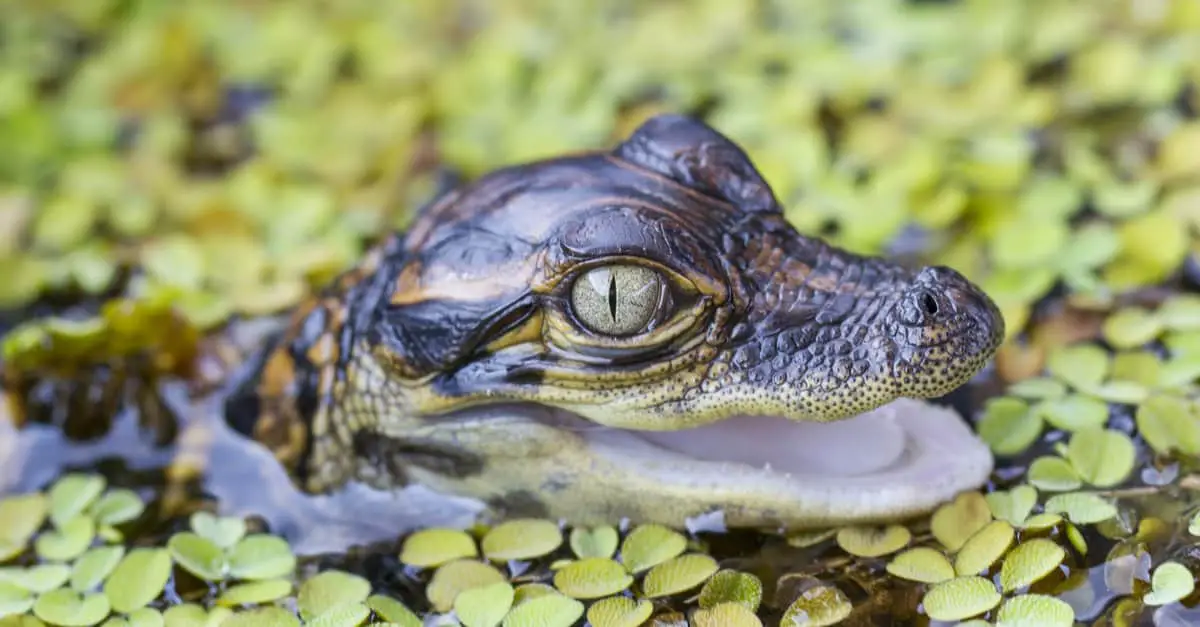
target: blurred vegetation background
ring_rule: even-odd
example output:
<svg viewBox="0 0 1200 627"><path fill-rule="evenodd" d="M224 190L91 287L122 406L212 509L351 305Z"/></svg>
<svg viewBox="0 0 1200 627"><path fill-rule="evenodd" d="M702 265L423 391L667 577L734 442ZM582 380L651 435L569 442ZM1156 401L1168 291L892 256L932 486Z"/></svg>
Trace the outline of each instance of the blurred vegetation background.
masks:
<svg viewBox="0 0 1200 627"><path fill-rule="evenodd" d="M653 112L672 110L700 115L745 146L801 228L858 251L916 255L963 269L1000 301L1015 335L1040 299L1056 291L1083 307L1107 307L1121 293L1200 273L1189 264L1200 214L1200 96L1200 4L1194 0L739 1L374 0L3 0L0 5L0 297L3 309L25 311L33 303L74 302L81 296L171 299L200 330L239 314L278 312L346 267L383 231L406 224L413 209L430 198L445 167L471 177L497 166L574 150L607 147Z"/></svg>

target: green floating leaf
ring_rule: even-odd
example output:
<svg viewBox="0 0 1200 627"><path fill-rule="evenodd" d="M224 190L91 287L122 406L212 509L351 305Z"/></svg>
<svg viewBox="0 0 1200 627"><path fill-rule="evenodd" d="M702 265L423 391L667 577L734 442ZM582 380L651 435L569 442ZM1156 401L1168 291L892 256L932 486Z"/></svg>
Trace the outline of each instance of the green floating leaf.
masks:
<svg viewBox="0 0 1200 627"><path fill-rule="evenodd" d="M1092 485L1100 487L1111 487L1123 481L1133 469L1136 456L1136 450L1131 439L1123 433L1114 429L1091 428L1077 431L1071 438L1067 446L1066 457L1083 480Z"/></svg>
<svg viewBox="0 0 1200 627"><path fill-rule="evenodd" d="M554 586L565 595L578 599L595 599L616 594L628 588L633 583L633 578L621 564L609 558L585 558L568 564L556 572L554 578Z"/></svg>
<svg viewBox="0 0 1200 627"><path fill-rule="evenodd" d="M218 517L208 512L200 511L193 514L189 520L190 527L196 534L206 539L216 546L223 549L233 547L246 536L247 528L244 519L237 517Z"/></svg>
<svg viewBox="0 0 1200 627"><path fill-rule="evenodd" d="M216 600L217 604L230 607L234 607L242 605L261 604L281 599L292 593L293 586L291 581L284 579L267 579L231 586L223 591Z"/></svg>
<svg viewBox="0 0 1200 627"><path fill-rule="evenodd" d="M692 624L696 627L762 627L762 622L753 612L741 604L733 603L722 603L712 607L700 609L694 613Z"/></svg>
<svg viewBox="0 0 1200 627"><path fill-rule="evenodd" d="M998 519L1006 521L1015 526L1020 526L1030 514L1037 501L1037 491L1035 487L1028 485L1021 485L1009 491L997 491L988 493L985 497L993 516Z"/></svg>
<svg viewBox="0 0 1200 627"><path fill-rule="evenodd" d="M281 538L267 534L251 534L242 539L228 552L229 574L234 578L246 580L272 579L291 575L295 569L296 559L286 541Z"/></svg>
<svg viewBox="0 0 1200 627"><path fill-rule="evenodd" d="M997 520L990 523L969 539L955 557L954 571L960 576L974 575L979 574L990 568L1008 549L1012 544L1015 538L1015 532L1011 524L1004 520Z"/></svg>
<svg viewBox="0 0 1200 627"><path fill-rule="evenodd" d="M527 560L545 556L559 548L563 542L563 535L558 525L550 521L538 519L514 519L500 524L489 530L480 541L483 554L491 561Z"/></svg>
<svg viewBox="0 0 1200 627"><path fill-rule="evenodd" d="M515 591L514 606L519 605L529 600L550 594L560 594L553 586L539 583L528 583L518 586Z"/></svg>
<svg viewBox="0 0 1200 627"><path fill-rule="evenodd" d="M1123 218L1143 212L1150 208L1158 192L1159 182L1147 179L1127 183L1123 182L1111 181L1097 185L1093 191L1093 201L1099 213L1116 218Z"/></svg>
<svg viewBox="0 0 1200 627"><path fill-rule="evenodd" d="M686 550L687 542L686 538L678 532L661 525L653 524L643 524L632 530L626 537L621 546L621 561L629 572L636 574L679 556Z"/></svg>
<svg viewBox="0 0 1200 627"><path fill-rule="evenodd" d="M97 593L82 594L67 588L61 588L41 595L34 604L33 610L35 615L43 621L64 627L90 627L98 624L108 616L111 610L109 601L105 595Z"/></svg>
<svg viewBox="0 0 1200 627"><path fill-rule="evenodd" d="M337 606L365 601L371 592L371 585L364 577L336 570L326 570L312 577L302 583L298 592L297 603L301 617L306 620L312 619Z"/></svg>
<svg viewBox="0 0 1200 627"><path fill-rule="evenodd" d="M1108 419L1109 412L1106 403L1098 399L1077 394L1073 394L1057 399L1043 401L1038 408L1043 418L1055 428L1073 432L1082 429L1103 427Z"/></svg>
<svg viewBox="0 0 1200 627"><path fill-rule="evenodd" d="M64 584L70 576L71 568L64 564L42 564L25 568L23 573L18 577L11 578L12 582L34 593L43 593L57 588Z"/></svg>
<svg viewBox="0 0 1200 627"><path fill-rule="evenodd" d="M110 618L104 623L104 627L163 627L165 622L163 615L158 610L151 608L141 608L123 616L115 616Z"/></svg>
<svg viewBox="0 0 1200 627"><path fill-rule="evenodd" d="M911 539L911 532L905 527L901 525L889 525L884 527L866 526L853 526L840 529L836 537L839 546L848 553L861 557L879 557L893 553L907 546Z"/></svg>
<svg viewBox="0 0 1200 627"><path fill-rule="evenodd" d="M48 561L67 561L75 559L84 553L92 543L96 534L95 522L90 517L82 516L76 516L59 527L45 532L38 536L35 542L35 550L39 556Z"/></svg>
<svg viewBox="0 0 1200 627"><path fill-rule="evenodd" d="M0 581L0 618L13 615L23 614L33 607L35 600L34 594L28 590L6 581Z"/></svg>
<svg viewBox="0 0 1200 627"><path fill-rule="evenodd" d="M502 626L507 627L571 627L584 615L584 606L580 601L558 594L549 594L531 599L514 607L504 619Z"/></svg>
<svg viewBox="0 0 1200 627"><path fill-rule="evenodd" d="M70 584L73 589L80 592L92 591L98 587L112 572L125 554L124 546L111 546L97 547L88 551L75 562L70 572Z"/></svg>
<svg viewBox="0 0 1200 627"><path fill-rule="evenodd" d="M589 529L581 527L572 528L569 538L569 545L576 556L580 558L596 557L611 558L618 547L620 538L617 529L611 526L601 526Z"/></svg>
<svg viewBox="0 0 1200 627"><path fill-rule="evenodd" d="M370 615L370 609L362 602L346 603L332 607L319 616L305 622L306 627L356 627L362 624ZM475 627L469 624L465 624L469 627Z"/></svg>
<svg viewBox="0 0 1200 627"><path fill-rule="evenodd" d="M1100 346L1090 343L1081 343L1056 348L1047 356L1047 368L1051 374L1074 388L1085 390L1098 385L1106 378L1110 364L1108 355Z"/></svg>
<svg viewBox="0 0 1200 627"><path fill-rule="evenodd" d="M1113 358L1111 364L1111 380L1120 381L1134 382L1143 386L1154 386L1160 377L1160 373L1163 365L1158 356L1147 350L1137 350L1135 351L1126 351L1116 354Z"/></svg>
<svg viewBox="0 0 1200 627"><path fill-rule="evenodd" d="M922 603L928 616L932 619L940 621L959 621L988 612L997 606L1003 597L992 582L980 576L970 575L960 577L934 585L923 598Z"/></svg>
<svg viewBox="0 0 1200 627"><path fill-rule="evenodd" d="M1077 492L1072 493L1056 495L1049 498L1045 505L1045 511L1049 513L1061 513L1066 515L1068 519L1077 524L1093 524L1113 518L1119 513L1113 504L1096 494Z"/></svg>
<svg viewBox="0 0 1200 627"><path fill-rule="evenodd" d="M1150 389L1145 385L1132 381L1124 381L1112 380L1090 389L1088 393L1100 400L1113 403L1133 405L1143 402L1150 395Z"/></svg>
<svg viewBox="0 0 1200 627"><path fill-rule="evenodd" d="M1065 550L1053 541L1043 538L1035 538L1022 543L1008 553L1003 562L1000 573L1000 586L1007 593L1032 584L1057 569L1066 556Z"/></svg>
<svg viewBox="0 0 1200 627"><path fill-rule="evenodd" d="M1105 337L1111 345L1119 349L1138 347L1154 340L1163 331L1164 327L1162 322L1155 313L1140 307L1127 307L1116 312L1109 316L1104 323L1103 330Z"/></svg>
<svg viewBox="0 0 1200 627"><path fill-rule="evenodd" d="M1050 492L1059 491L1068 491L1078 489L1082 484L1082 480L1071 464L1063 458L1054 456L1043 456L1033 461L1028 470L1028 481L1038 489Z"/></svg>
<svg viewBox="0 0 1200 627"><path fill-rule="evenodd" d="M706 582L699 595L698 603L701 608L710 608L720 604L729 603L739 603L751 611L757 611L763 596L763 586L761 580L753 574L727 569L718 572Z"/></svg>
<svg viewBox="0 0 1200 627"><path fill-rule="evenodd" d="M1200 512L1196 512L1190 519L1188 527L1188 531L1191 535L1196 536L1200 536Z"/></svg>
<svg viewBox="0 0 1200 627"><path fill-rule="evenodd" d="M28 493L0 499L0 544L22 547L42 525L46 518L49 508L49 500L40 493ZM0 562L14 556L0 553Z"/></svg>
<svg viewBox="0 0 1200 627"><path fill-rule="evenodd" d="M1200 330L1200 297L1189 294L1176 294L1167 299L1158 309L1156 314L1165 327L1173 331L1195 331Z"/></svg>
<svg viewBox="0 0 1200 627"><path fill-rule="evenodd" d="M192 532L180 532L172 536L168 542L167 547L175 561L183 568L197 577L206 581L219 581L225 578L229 565L225 554L218 546L208 539Z"/></svg>
<svg viewBox="0 0 1200 627"><path fill-rule="evenodd" d="M1200 455L1200 421L1194 413L1193 405L1185 399L1173 396L1159 395L1150 398L1138 407L1135 415L1138 432L1155 451L1161 454L1168 454L1174 451L1178 451L1188 455Z"/></svg>
<svg viewBox="0 0 1200 627"><path fill-rule="evenodd" d="M647 621L653 612L653 604L647 600L637 600L624 596L616 596L594 602L587 610L586 619L594 627L638 627Z"/></svg>
<svg viewBox="0 0 1200 627"><path fill-rule="evenodd" d="M469 559L462 559L445 564L437 568L426 588L426 595L436 612L448 612L452 609L455 598L465 590L507 580L501 572L489 564Z"/></svg>
<svg viewBox="0 0 1200 627"><path fill-rule="evenodd" d="M300 627L300 622L294 614L277 607L265 607L248 611L235 613L220 623L220 627Z"/></svg>
<svg viewBox="0 0 1200 627"><path fill-rule="evenodd" d="M1143 597L1143 601L1146 605L1155 606L1164 605L1178 601L1191 594L1195 588L1195 579L1188 568L1177 562L1169 561L1161 564L1154 570L1151 581L1152 590Z"/></svg>
<svg viewBox="0 0 1200 627"><path fill-rule="evenodd" d="M924 583L936 583L951 579L955 576L955 570L947 558L939 551L926 547L916 547L897 554L887 565L886 570L894 576Z"/></svg>
<svg viewBox="0 0 1200 627"><path fill-rule="evenodd" d="M1050 596L1037 594L1024 594L1007 600L1001 605L996 617L996 627L1022 627L1026 626L1049 627L1071 627L1075 620L1074 610L1067 602Z"/></svg>
<svg viewBox="0 0 1200 627"><path fill-rule="evenodd" d="M1035 377L1012 383L1007 390L1008 394L1025 399L1038 400L1062 398L1067 395L1067 387L1058 380L1048 377Z"/></svg>
<svg viewBox="0 0 1200 627"><path fill-rule="evenodd" d="M988 502L982 494L976 491L960 493L953 501L938 508L931 518L931 531L936 540L950 552L957 552L968 539L992 520L992 512Z"/></svg>
<svg viewBox="0 0 1200 627"><path fill-rule="evenodd" d="M1066 536L1073 547L1082 555L1086 556L1088 552L1088 547L1086 541L1077 527L1071 523L1066 526Z"/></svg>
<svg viewBox="0 0 1200 627"><path fill-rule="evenodd" d="M1172 358L1162 365L1159 370L1157 379L1154 383L1153 387L1169 390L1177 390L1195 384L1200 378L1200 355L1194 354L1183 354ZM1147 393L1147 399L1151 395Z"/></svg>
<svg viewBox="0 0 1200 627"><path fill-rule="evenodd" d="M209 613L203 606L193 603L185 603L168 607L163 614L165 627L208 627L210 619Z"/></svg>
<svg viewBox="0 0 1200 627"><path fill-rule="evenodd" d="M143 513L145 506L136 493L128 489L115 489L109 491L92 506L90 513L99 525L118 525L135 519Z"/></svg>
<svg viewBox="0 0 1200 627"><path fill-rule="evenodd" d="M673 558L650 569L642 583L643 595L648 598L657 598L681 593L701 585L719 569L714 558L701 554L688 554Z"/></svg>
<svg viewBox="0 0 1200 627"><path fill-rule="evenodd" d="M104 584L103 589L113 610L119 612L128 613L145 606L158 597L163 591L170 577L172 564L170 553L166 549L136 548L124 556L114 569Z"/></svg>
<svg viewBox="0 0 1200 627"><path fill-rule="evenodd" d="M419 617L398 600L379 594L367 598L366 603L378 616L389 623L403 627L422 627L423 623Z"/></svg>
<svg viewBox="0 0 1200 627"><path fill-rule="evenodd" d="M1021 530L1032 531L1048 530L1060 524L1063 520L1062 516L1056 513L1048 513L1045 512L1029 516L1020 526Z"/></svg>
<svg viewBox="0 0 1200 627"><path fill-rule="evenodd" d="M434 528L417 531L404 540L399 558L401 562L408 565L422 568L439 566L457 559L474 557L479 554L474 539L463 530Z"/></svg>
<svg viewBox="0 0 1200 627"><path fill-rule="evenodd" d="M840 589L832 585L818 585L805 590L785 611L780 625L802 625L806 627L826 627L838 624L850 615L853 608L849 599Z"/></svg>
<svg viewBox="0 0 1200 627"><path fill-rule="evenodd" d="M50 505L50 517L53 523L60 528L86 510L103 491L106 485L105 479L98 475L88 475L76 473L68 473L55 482L49 491Z"/></svg>
<svg viewBox="0 0 1200 627"><path fill-rule="evenodd" d="M991 399L986 403L984 414L978 424L978 434L997 455L1015 455L1023 451L1033 444L1041 433L1043 426L1043 421L1040 413L1036 411L1025 400L1014 397L1002 396Z"/></svg>
<svg viewBox="0 0 1200 627"><path fill-rule="evenodd" d="M454 601L454 612L465 627L497 627L512 607L514 599L514 591L512 585L507 582L497 582L492 584L463 591Z"/></svg>

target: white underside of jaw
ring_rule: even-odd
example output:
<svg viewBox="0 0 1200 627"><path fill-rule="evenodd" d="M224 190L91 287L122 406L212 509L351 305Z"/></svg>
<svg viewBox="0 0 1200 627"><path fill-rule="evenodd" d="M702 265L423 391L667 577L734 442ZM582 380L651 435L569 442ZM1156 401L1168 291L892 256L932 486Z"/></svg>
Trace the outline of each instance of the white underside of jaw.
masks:
<svg viewBox="0 0 1200 627"><path fill-rule="evenodd" d="M637 458L660 481L711 493L773 493L781 509L803 509L807 518L869 518L930 509L960 493L983 485L993 468L993 458L988 448L954 410L914 399L900 399L875 410L843 421L824 423L791 421L780 417L758 416L735 417L689 430L668 432L596 431L587 436L595 448L609 458Z"/></svg>

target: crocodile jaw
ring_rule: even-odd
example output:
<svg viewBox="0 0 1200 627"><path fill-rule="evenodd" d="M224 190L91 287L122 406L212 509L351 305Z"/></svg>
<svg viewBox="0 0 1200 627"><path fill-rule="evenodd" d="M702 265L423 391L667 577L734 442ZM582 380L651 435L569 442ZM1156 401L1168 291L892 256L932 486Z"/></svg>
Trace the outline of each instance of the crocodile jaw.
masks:
<svg viewBox="0 0 1200 627"><path fill-rule="evenodd" d="M637 465L648 483L668 486L712 500L727 500L724 510L727 522L733 526L772 524L793 528L809 528L829 525L898 520L930 511L962 492L978 488L986 482L995 464L990 450L953 410L915 399L900 399L845 421L829 423L796 422L779 417L737 417L681 432L624 432L624 437L596 434L588 436L596 453L620 465ZM645 441L645 446L636 446L629 439Z"/></svg>

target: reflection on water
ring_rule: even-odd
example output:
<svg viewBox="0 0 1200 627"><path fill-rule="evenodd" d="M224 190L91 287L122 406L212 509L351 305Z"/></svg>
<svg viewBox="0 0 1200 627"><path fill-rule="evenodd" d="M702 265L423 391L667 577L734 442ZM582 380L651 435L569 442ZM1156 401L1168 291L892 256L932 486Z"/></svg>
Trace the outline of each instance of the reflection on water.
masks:
<svg viewBox="0 0 1200 627"><path fill-rule="evenodd" d="M31 423L18 432L6 415L0 422L0 495L42 489L68 470L96 470L99 462L116 458L133 470L165 469L178 456L197 461L204 470L202 485L204 493L215 501L220 515L261 516L275 533L285 536L297 554L340 553L351 547L392 540L420 525L467 527L486 506L479 501L442 495L418 486L395 491L380 491L355 483L332 495L312 496L299 491L267 450L230 430L220 417L218 397L191 401L181 386L162 386L163 399L184 419L177 444L158 448L140 427L132 409L123 411L114 422L114 427L104 438L88 443L71 442L58 427Z"/></svg>

